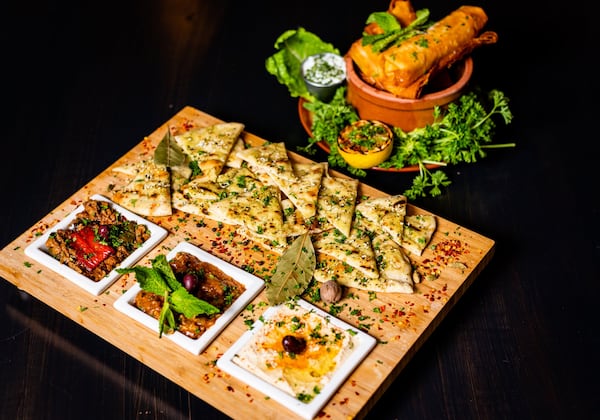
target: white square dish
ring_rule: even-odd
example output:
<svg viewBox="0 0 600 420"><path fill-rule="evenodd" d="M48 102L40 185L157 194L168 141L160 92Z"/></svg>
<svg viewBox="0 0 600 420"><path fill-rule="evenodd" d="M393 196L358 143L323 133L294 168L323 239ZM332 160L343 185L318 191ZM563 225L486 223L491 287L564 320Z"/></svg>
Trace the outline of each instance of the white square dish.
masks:
<svg viewBox="0 0 600 420"><path fill-rule="evenodd" d="M83 212L83 205L79 206L66 217L58 223L46 231L25 249L25 254L40 263L66 278L83 289L96 296L100 294L118 279L122 275L116 272L116 268L123 268L131 266L152 249L168 235L167 230L114 203L102 195L97 194L90 197L90 199L109 202L112 208L129 220L147 226L150 232L150 238L139 248L134 251L106 276L97 282L79 273L56 259L50 255L45 244L49 236L60 229L67 229L75 219L78 213Z"/></svg>
<svg viewBox="0 0 600 420"><path fill-rule="evenodd" d="M244 285L245 290L231 305L225 312L218 317L215 323L196 339L187 336L177 331L173 333L163 335L193 354L200 354L214 339L260 292L264 286L263 280L187 242L181 242L167 254L167 261L173 259L178 252L185 252L195 256L202 261L212 264L235 280ZM133 302L136 296L141 290L138 282L114 302L115 308L151 329L157 335L159 328L158 320L134 306Z"/></svg>
<svg viewBox="0 0 600 420"><path fill-rule="evenodd" d="M336 318L306 301L299 299L295 305L282 304L268 308L264 313L260 320L256 321L251 329L246 332L218 359L217 364L219 368L267 395L302 417L308 419L314 418L337 390L374 347L376 343L376 339L341 320ZM247 361L252 358L264 366L271 366L270 362L265 363L260 356L255 356L258 352L251 349L261 331L270 322L279 326L284 323L276 317L284 311L288 314L291 306L301 314L312 313L339 330L350 333L352 345L346 347L347 351L344 357L336 366L325 385L314 395L310 401L304 402L299 399L288 389L282 385L283 380L276 374L269 379L269 375L261 373L260 368L250 369L247 365L256 361ZM246 361L242 361L244 351L246 355L253 354ZM274 343L268 339L264 342Z"/></svg>

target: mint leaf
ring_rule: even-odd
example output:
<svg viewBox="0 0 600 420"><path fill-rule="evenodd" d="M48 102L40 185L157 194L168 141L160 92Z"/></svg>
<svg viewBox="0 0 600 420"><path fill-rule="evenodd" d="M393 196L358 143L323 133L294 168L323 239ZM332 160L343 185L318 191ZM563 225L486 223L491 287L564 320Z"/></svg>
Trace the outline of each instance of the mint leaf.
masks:
<svg viewBox="0 0 600 420"><path fill-rule="evenodd" d="M171 290L175 290L183 286L177 279L171 267L164 254L158 254L152 261L152 266L155 271L157 271L166 282Z"/></svg>
<svg viewBox="0 0 600 420"><path fill-rule="evenodd" d="M202 314L212 315L221 312L218 308L203 300L201 300L190 294L185 288L181 287L172 292L169 297L169 300L172 306L175 311L181 313L188 318L192 318Z"/></svg>
<svg viewBox="0 0 600 420"><path fill-rule="evenodd" d="M163 279L159 272L150 267L142 266L138 266L131 268L117 269L117 272L121 274L134 273L137 281L143 290L163 296L169 291L169 286Z"/></svg>
<svg viewBox="0 0 600 420"><path fill-rule="evenodd" d="M162 337L163 332L167 331L171 331L175 329L176 325L174 315L170 307L168 300L165 295L164 305L163 303L159 317L159 338Z"/></svg>

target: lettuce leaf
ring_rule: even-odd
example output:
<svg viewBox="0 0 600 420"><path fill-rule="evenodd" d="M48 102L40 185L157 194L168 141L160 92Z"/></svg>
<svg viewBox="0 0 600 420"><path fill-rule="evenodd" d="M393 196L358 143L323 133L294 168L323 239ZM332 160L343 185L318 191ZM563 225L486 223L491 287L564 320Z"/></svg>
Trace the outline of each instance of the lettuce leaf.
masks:
<svg viewBox="0 0 600 420"><path fill-rule="evenodd" d="M296 30L287 30L278 37L274 45L277 52L266 59L265 65L268 72L276 77L279 83L287 87L292 97L302 97L310 101L316 99L308 91L304 83L301 72L301 66L303 61L309 56L323 52L329 52L340 54L338 49L331 44L323 41L318 36L300 27Z"/></svg>

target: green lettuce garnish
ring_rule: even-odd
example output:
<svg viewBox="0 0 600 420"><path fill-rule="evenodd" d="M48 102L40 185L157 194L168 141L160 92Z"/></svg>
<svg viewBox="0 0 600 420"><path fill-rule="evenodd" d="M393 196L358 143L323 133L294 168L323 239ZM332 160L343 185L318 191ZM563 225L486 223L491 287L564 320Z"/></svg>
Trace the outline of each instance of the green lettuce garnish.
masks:
<svg viewBox="0 0 600 420"><path fill-rule="evenodd" d="M300 27L296 30L287 30L278 37L274 45L277 52L266 59L265 65L268 72L276 77L279 83L287 87L292 97L302 97L310 101L315 100L314 96L308 92L301 74L301 66L303 61L308 57L312 55L324 52L328 52L339 54L339 50L329 43L323 41L318 36Z"/></svg>

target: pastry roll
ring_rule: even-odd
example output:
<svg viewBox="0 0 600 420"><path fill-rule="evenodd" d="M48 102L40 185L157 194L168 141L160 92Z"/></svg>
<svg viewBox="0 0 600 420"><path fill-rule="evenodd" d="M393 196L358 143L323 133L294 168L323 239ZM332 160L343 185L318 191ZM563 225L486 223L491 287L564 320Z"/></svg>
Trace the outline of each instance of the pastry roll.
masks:
<svg viewBox="0 0 600 420"><path fill-rule="evenodd" d="M410 0L391 0L388 8L388 12L394 15L403 28L407 26L416 19L416 14Z"/></svg>
<svg viewBox="0 0 600 420"><path fill-rule="evenodd" d="M477 47L484 44L491 44L497 42L497 33L489 31L478 35L487 22L487 16L482 8L474 6L462 6L431 26L422 34L411 37L400 44L378 53L373 52L370 45L363 46L361 38L354 42L348 53L358 67L363 78L366 82L378 88L389 92L399 97L410 98L417 98L432 75L456 62Z"/></svg>

